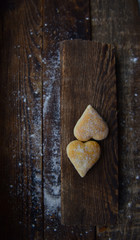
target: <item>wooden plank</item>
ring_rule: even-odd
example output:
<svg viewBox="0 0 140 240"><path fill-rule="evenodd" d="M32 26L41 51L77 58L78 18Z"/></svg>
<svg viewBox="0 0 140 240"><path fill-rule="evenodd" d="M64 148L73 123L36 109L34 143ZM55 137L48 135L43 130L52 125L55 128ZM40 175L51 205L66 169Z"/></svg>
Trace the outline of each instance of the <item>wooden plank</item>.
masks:
<svg viewBox="0 0 140 240"><path fill-rule="evenodd" d="M112 224L116 222L118 210L118 150L117 135L116 88L115 61L115 55L110 45L87 41L75 40L73 41L63 41L61 55L62 67L61 90L61 205L62 223L72 225L85 225L108 224ZM75 124L89 103L101 114L101 116L108 122L110 134L107 139L100 142L102 152L101 157L94 167L83 179L77 173L68 159L66 153L66 146L70 141L74 140L73 131Z"/></svg>
<svg viewBox="0 0 140 240"><path fill-rule="evenodd" d="M18 1L8 1L5 5L4 11L1 20L1 73L0 109L1 115L0 126L1 130L0 134L0 149L1 189L0 199L1 231L0 235L1 239L43 239L43 217L42 184L42 130L41 126L42 118L42 78L41 59L40 59L42 39L40 32L40 26L42 25L41 10L41 1Z"/></svg>
<svg viewBox="0 0 140 240"><path fill-rule="evenodd" d="M98 227L97 231L97 237L100 239L139 239L140 231L140 223L139 192L139 177L140 173L139 162L139 130L140 122L139 117L140 113L139 104L140 83L139 79L140 71L140 26L140 19L138 1L128 0L129 1L117 0L112 2L104 1L91 1L92 11L91 10L92 20L92 36L94 41L105 41L116 46L116 50L117 60L116 64L117 70L118 94L119 120L119 180L120 184L119 193L119 224L102 232L101 233Z"/></svg>
<svg viewBox="0 0 140 240"><path fill-rule="evenodd" d="M71 39L75 38L90 39L90 19L89 2L81 0L63 1L58 1L55 0L51 1L44 1L43 30L43 75L43 141L44 143L43 148L44 170L44 239L80 239L84 238L87 239L94 238L95 234L94 227L90 228L77 228L61 226L60 217L60 146L60 59L59 42L65 39Z"/></svg>

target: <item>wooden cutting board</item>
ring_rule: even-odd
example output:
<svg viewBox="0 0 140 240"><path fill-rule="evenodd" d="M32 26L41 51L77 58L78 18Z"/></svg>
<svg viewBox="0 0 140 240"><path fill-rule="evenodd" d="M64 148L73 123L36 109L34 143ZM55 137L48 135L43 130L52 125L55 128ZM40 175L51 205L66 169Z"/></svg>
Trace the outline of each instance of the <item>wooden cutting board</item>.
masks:
<svg viewBox="0 0 140 240"><path fill-rule="evenodd" d="M61 84L61 220L62 224L71 225L92 225L115 224L118 212L118 147L117 114L116 80L115 69L115 55L114 51L110 45L96 42L79 40L69 40L61 42L61 65L62 69ZM66 147L69 142L75 139L73 132L74 126L87 106L89 103L95 108L108 124L109 128L109 135L106 140L100 141L101 151L102 151L100 159L96 164L87 174L84 178L80 177L69 160L66 154Z"/></svg>

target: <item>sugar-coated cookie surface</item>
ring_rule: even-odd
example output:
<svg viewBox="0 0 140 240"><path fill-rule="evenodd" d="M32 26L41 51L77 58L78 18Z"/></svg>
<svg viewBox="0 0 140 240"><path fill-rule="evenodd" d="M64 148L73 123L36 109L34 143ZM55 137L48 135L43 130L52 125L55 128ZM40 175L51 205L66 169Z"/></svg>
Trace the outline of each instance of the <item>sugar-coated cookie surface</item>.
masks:
<svg viewBox="0 0 140 240"><path fill-rule="evenodd" d="M109 130L107 125L106 123L94 108L90 105L88 105L81 117L76 124L74 128L74 135L78 140L83 141L87 141L92 138L96 140L102 140L106 138L108 134Z"/></svg>
<svg viewBox="0 0 140 240"><path fill-rule="evenodd" d="M67 147L66 150L67 151L67 155L70 160L81 177L84 177L88 171L98 160L100 156L100 146L97 142L93 141L89 141L85 143L80 142L82 141L75 140L71 142L70 142Z"/></svg>

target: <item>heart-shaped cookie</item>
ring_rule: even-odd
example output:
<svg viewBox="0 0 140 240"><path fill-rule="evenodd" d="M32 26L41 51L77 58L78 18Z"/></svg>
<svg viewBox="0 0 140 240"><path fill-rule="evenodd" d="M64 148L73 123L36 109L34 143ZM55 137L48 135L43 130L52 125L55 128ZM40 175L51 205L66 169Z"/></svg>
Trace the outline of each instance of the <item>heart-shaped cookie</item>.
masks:
<svg viewBox="0 0 140 240"><path fill-rule="evenodd" d="M70 160L81 177L84 177L88 171L98 160L100 156L100 147L98 143L94 141L89 141L85 143L83 143L77 140L73 140L75 141L70 142L67 147L66 152L67 150L67 155Z"/></svg>
<svg viewBox="0 0 140 240"><path fill-rule="evenodd" d="M96 140L102 140L106 138L108 134L109 130L107 125L106 123L93 107L90 105L88 105L86 109L82 115L80 119L79 119L74 128L74 135L78 140L83 141L87 141L92 138Z"/></svg>

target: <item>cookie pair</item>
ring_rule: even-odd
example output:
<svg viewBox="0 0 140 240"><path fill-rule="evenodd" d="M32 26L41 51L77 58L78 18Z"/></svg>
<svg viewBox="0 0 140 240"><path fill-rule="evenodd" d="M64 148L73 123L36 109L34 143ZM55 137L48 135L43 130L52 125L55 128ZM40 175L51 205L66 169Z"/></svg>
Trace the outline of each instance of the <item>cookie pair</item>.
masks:
<svg viewBox="0 0 140 240"><path fill-rule="evenodd" d="M67 151L67 155L70 160L81 177L84 177L88 171L98 160L99 159L101 150L100 149L100 145L95 141L87 141L91 139L98 140L102 140L106 138L108 134L109 130L107 124L97 112L91 105L88 105L81 117L76 124L74 128L74 136L79 140L75 140L69 143L66 150Z"/></svg>

